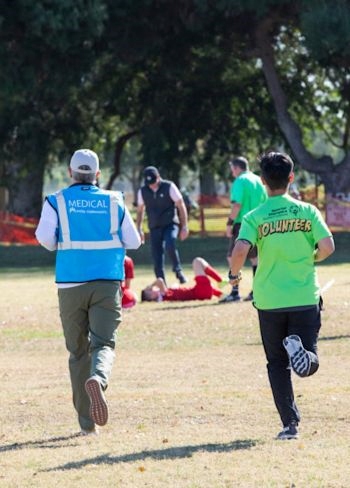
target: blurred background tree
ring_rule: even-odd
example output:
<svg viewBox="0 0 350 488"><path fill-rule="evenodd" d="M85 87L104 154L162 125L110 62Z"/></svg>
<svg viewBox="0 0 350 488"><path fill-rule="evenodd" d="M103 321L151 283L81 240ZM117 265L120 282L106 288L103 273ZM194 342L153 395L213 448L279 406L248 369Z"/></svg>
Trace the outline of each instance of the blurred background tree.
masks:
<svg viewBox="0 0 350 488"><path fill-rule="evenodd" d="M219 0L54 0L50 1L2 0L0 4L0 165L1 183L9 192L8 210L19 215L37 217L40 213L45 172L58 161L67 161L76 147L90 147L100 154L103 167L109 170L108 188L123 176L131 181L135 193L142 167L149 164L157 164L163 176L179 183L184 170L196 171L202 192L215 195L217 178L224 181L228 179L227 160L233 154L245 154L251 161L254 170L257 155L268 148L282 149L291 153L300 169L316 175L327 192L350 192L349 130L350 76L349 71L350 4L344 0Z"/></svg>

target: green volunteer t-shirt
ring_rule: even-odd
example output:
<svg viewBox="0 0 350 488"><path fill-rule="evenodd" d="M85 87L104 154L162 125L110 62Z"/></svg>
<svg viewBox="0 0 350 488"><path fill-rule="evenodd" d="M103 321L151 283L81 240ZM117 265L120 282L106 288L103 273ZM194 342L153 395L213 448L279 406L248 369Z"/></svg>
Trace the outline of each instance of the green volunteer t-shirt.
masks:
<svg viewBox="0 0 350 488"><path fill-rule="evenodd" d="M312 205L296 200L286 194L281 196L269 197L265 203L247 214L243 220L238 238L247 240L258 247L258 266L254 280L253 287L254 303L257 308L263 310L312 305L319 303L319 287L314 262L313 252L318 241L332 235L317 208Z"/></svg>
<svg viewBox="0 0 350 488"><path fill-rule="evenodd" d="M240 174L233 182L231 187L230 198L231 202L238 202L241 206L240 211L235 219L235 223L241 223L244 215L254 209L266 200L267 196L265 188L261 181L260 177L249 171Z"/></svg>

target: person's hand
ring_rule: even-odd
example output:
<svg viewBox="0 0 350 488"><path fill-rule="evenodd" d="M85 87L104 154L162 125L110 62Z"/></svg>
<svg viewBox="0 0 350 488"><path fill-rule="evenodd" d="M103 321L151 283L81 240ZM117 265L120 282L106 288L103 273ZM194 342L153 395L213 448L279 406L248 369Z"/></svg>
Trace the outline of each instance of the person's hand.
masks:
<svg viewBox="0 0 350 488"><path fill-rule="evenodd" d="M233 234L232 231L232 223L231 225L227 224L226 229L226 237L231 238Z"/></svg>
<svg viewBox="0 0 350 488"><path fill-rule="evenodd" d="M141 243L144 244L145 242L145 237L144 233L140 228L138 231L141 239Z"/></svg>
<svg viewBox="0 0 350 488"><path fill-rule="evenodd" d="M181 241L186 239L187 238L189 234L189 230L188 227L183 227L180 229L179 238Z"/></svg>

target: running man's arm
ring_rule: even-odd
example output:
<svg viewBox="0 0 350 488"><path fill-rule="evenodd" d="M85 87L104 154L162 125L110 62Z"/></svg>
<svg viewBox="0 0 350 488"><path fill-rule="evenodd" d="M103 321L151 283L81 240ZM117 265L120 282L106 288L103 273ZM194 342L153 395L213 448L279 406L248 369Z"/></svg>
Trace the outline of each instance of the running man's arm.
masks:
<svg viewBox="0 0 350 488"><path fill-rule="evenodd" d="M39 243L49 251L53 251L57 249L57 238L58 220L57 213L49 203L45 200L42 211L38 226L35 232L35 236Z"/></svg>
<svg viewBox="0 0 350 488"><path fill-rule="evenodd" d="M319 262L324 260L328 257L334 252L335 248L333 237L326 237L322 239L317 243L317 248L314 252L314 260L315 262Z"/></svg>
<svg viewBox="0 0 350 488"><path fill-rule="evenodd" d="M122 243L125 249L138 249L141 244L141 238L137 230L133 220L129 211L126 206L125 208L124 218L121 227Z"/></svg>

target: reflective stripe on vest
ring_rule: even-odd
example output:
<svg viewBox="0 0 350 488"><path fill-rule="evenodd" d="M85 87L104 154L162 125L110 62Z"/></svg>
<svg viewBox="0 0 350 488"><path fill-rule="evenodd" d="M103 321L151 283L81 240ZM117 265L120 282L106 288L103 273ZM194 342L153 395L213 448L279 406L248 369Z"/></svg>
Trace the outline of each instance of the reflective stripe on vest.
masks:
<svg viewBox="0 0 350 488"><path fill-rule="evenodd" d="M58 250L76 249L91 250L118 248L122 248L123 246L118 235L119 222L118 213L118 198L113 194L109 194L110 202L110 232L113 240L99 241L72 241L70 237L70 232L68 216L66 203L62 192L60 191L56 193L56 197L61 224L62 242L57 243Z"/></svg>

